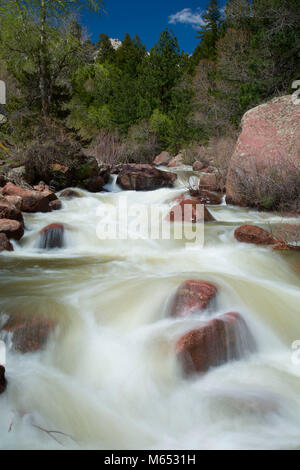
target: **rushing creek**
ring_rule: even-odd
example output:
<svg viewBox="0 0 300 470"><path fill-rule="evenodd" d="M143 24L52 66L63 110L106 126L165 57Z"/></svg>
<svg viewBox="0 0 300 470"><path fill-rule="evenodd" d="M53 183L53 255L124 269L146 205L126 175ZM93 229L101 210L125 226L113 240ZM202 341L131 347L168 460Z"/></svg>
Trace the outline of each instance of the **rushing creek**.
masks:
<svg viewBox="0 0 300 470"><path fill-rule="evenodd" d="M300 365L292 360L292 343L300 338L300 254L293 252L276 252L268 248L238 243L233 236L234 228L245 223L267 226L283 222L279 216L224 205L208 207L217 221L205 225L205 246L187 246L185 240L153 240L145 234L140 240L100 240L96 233L98 207L104 205L117 206L120 197L124 196L113 180L107 189L112 192L93 194L80 190L82 197L63 201L63 210L45 214L39 213L25 216L26 231L22 241L14 243L15 252L0 254L0 313L40 314L55 320L58 325L43 351L24 354L7 350L6 368L9 385L6 392L0 396L0 448L16 448L181 449L233 449L256 448L292 449L300 448ZM229 312L238 312L243 315L258 345L258 350L247 358L210 369L207 373L188 380L182 376L174 355L174 343L181 334L200 325L203 320L200 314L178 319L168 317L168 305L179 284L188 278L210 281L218 286L219 293L213 315ZM179 169L176 187L148 192L126 192L127 204L164 205L167 212L173 198L183 193L193 173L188 169ZM65 249L43 250L38 245L38 233L43 227L54 222L65 223ZM55 430L61 433L50 434L44 430Z"/></svg>

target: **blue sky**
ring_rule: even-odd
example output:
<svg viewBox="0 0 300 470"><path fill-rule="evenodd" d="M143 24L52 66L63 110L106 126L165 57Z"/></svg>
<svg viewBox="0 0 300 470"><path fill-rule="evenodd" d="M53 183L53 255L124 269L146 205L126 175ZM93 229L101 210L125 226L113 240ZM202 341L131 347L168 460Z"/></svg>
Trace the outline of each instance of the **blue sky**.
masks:
<svg viewBox="0 0 300 470"><path fill-rule="evenodd" d="M143 43L150 49L157 41L161 31L168 26L173 29L179 41L180 47L188 53L192 53L198 42L195 37L198 24L202 21L201 16L209 0L189 0L185 1L179 0L105 0L105 8L106 12L100 18L89 12L82 13L81 23L88 27L91 41L96 41L99 34L104 33L110 37L122 40L127 31L131 36L139 35Z"/></svg>

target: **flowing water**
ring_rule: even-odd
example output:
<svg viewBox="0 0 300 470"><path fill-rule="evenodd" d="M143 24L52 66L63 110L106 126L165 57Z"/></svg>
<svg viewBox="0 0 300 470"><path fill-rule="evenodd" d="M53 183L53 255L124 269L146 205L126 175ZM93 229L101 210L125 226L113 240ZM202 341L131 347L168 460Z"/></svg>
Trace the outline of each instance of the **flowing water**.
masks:
<svg viewBox="0 0 300 470"><path fill-rule="evenodd" d="M112 210L124 196L113 179L107 188L111 192L92 194L82 191L82 198L63 201L63 210L46 214L27 215L25 236L15 247L15 252L0 255L0 311L4 314L44 315L56 321L58 325L43 351L24 354L8 350L6 367L9 384L6 392L0 396L0 448L197 449L229 449L260 448L291 449L300 448L300 367L292 359L292 343L300 338L300 275L298 270L300 259L299 253L275 252L268 248L240 244L234 240L233 232L237 226L247 222L265 226L283 221L275 215L222 205L210 208L217 222L205 225L205 246L187 246L185 240L152 240L146 232L140 240L100 240L96 233L99 206L108 208L113 219L120 216ZM213 316L234 311L242 315L256 340L257 351L241 360L210 369L206 374L188 380L183 377L174 356L174 344L181 334L203 323L203 314L179 319L168 318L168 306L178 286L186 279L209 280L217 285L219 292ZM168 212L173 198L183 193L192 173L189 168L178 171L177 188L145 192L126 192L128 206L137 202L150 206L161 205ZM41 249L38 232L49 223L65 223L65 248L48 250ZM53 429L63 434L45 432Z"/></svg>

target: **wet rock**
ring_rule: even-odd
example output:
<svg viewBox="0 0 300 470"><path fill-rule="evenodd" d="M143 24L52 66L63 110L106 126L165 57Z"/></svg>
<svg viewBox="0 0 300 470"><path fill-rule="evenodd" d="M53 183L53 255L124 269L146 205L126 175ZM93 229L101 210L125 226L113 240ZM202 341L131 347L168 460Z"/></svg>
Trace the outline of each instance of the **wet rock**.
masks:
<svg viewBox="0 0 300 470"><path fill-rule="evenodd" d="M49 335L54 329L56 325L54 321L45 317L37 315L25 315L19 314L10 316L6 323L3 326L1 331L12 336L11 337L12 345L14 349L23 353L33 352L41 349L46 343Z"/></svg>
<svg viewBox="0 0 300 470"><path fill-rule="evenodd" d="M24 234L24 228L22 223L18 221L9 219L0 219L0 234L5 234L7 238L11 238L16 240L20 240Z"/></svg>
<svg viewBox="0 0 300 470"><path fill-rule="evenodd" d="M9 219L18 221L22 223L23 226L24 222L22 214L19 208L16 207L14 203L11 202L13 201L6 199L8 198L1 197L0 200L0 219ZM10 198L13 200L15 200L16 196ZM19 200L14 202L20 204Z"/></svg>
<svg viewBox="0 0 300 470"><path fill-rule="evenodd" d="M181 284L176 293L170 310L170 315L173 317L181 317L196 313L205 309L209 307L215 299L217 292L216 286L211 283L203 281L193 280L187 280Z"/></svg>
<svg viewBox="0 0 300 470"><path fill-rule="evenodd" d="M5 367L2 365L0 365L0 394L4 392L6 389L7 385L7 381L5 375Z"/></svg>
<svg viewBox="0 0 300 470"><path fill-rule="evenodd" d="M189 192L191 196L199 201L199 203L209 205L220 205L222 202L222 196L214 192L213 192L199 188L195 190L191 189L190 188Z"/></svg>
<svg viewBox="0 0 300 470"><path fill-rule="evenodd" d="M78 198L82 197L80 193L77 191L70 189L65 189L60 195L60 197L68 198L69 199L74 198Z"/></svg>
<svg viewBox="0 0 300 470"><path fill-rule="evenodd" d="M50 212L51 210L49 203L52 201L57 199L56 195L50 190L38 191L24 189L20 187L16 186L12 184L6 184L2 190L2 194L5 196L18 196L22 198L21 210L24 212L29 212L33 213L38 212Z"/></svg>
<svg viewBox="0 0 300 470"><path fill-rule="evenodd" d="M91 177L91 178L87 180L85 187L86 190L90 192L95 193L102 191L103 187L105 184L105 183L102 177L98 175L98 176Z"/></svg>
<svg viewBox="0 0 300 470"><path fill-rule="evenodd" d="M0 252L5 251L14 251L13 245L12 245L7 237L4 233L0 233Z"/></svg>
<svg viewBox="0 0 300 470"><path fill-rule="evenodd" d="M278 243L273 237L270 233L263 229L252 225L246 225L239 227L235 230L234 235L237 241L241 242L254 244L259 245L274 245Z"/></svg>
<svg viewBox="0 0 300 470"><path fill-rule="evenodd" d="M199 161L195 161L192 166L194 172L195 171L201 171L204 167L205 169L205 164L203 162Z"/></svg>
<svg viewBox="0 0 300 470"><path fill-rule="evenodd" d="M43 228L40 232L39 237L40 235L39 242L39 248L44 249L49 249L62 248L64 245L64 225L60 223L53 223Z"/></svg>
<svg viewBox="0 0 300 470"><path fill-rule="evenodd" d="M218 188L217 183L217 179L215 174L213 173L208 173L206 174L202 174L200 178L200 187L211 191L217 191Z"/></svg>
<svg viewBox="0 0 300 470"><path fill-rule="evenodd" d="M177 178L176 174L159 170L151 165L145 164L124 164L120 170L118 175L117 184L119 184L122 189L127 190L134 190L138 191L149 190L153 190L165 187L172 187L174 182Z"/></svg>
<svg viewBox="0 0 300 470"><path fill-rule="evenodd" d="M170 161L172 157L171 156L168 152L164 151L157 155L153 162L154 165L158 166L162 165L167 166Z"/></svg>
<svg viewBox="0 0 300 470"><path fill-rule="evenodd" d="M211 367L219 366L229 361L242 358L255 350L255 341L244 320L239 313L227 313L208 322L202 327L192 330L185 334L177 341L175 350L179 361L186 376L205 372Z"/></svg>
<svg viewBox="0 0 300 470"><path fill-rule="evenodd" d="M195 198L189 198L187 199L183 198L176 206L172 207L168 216L167 215L167 220L171 222L190 222L194 223L205 222L211 222L215 220L214 218L203 204L202 204Z"/></svg>
<svg viewBox="0 0 300 470"><path fill-rule="evenodd" d="M244 206L253 202L248 200L247 196L241 187L241 183L247 181L247 191L250 196L257 193L265 177L270 175L277 167L281 169L280 174L284 177L283 169L287 169L285 178L290 178L292 169L298 167L299 163L300 123L300 106L295 105L291 96L282 96L249 110L242 118L242 131L239 137L233 154L230 161L226 185L226 195L228 203Z"/></svg>
<svg viewBox="0 0 300 470"><path fill-rule="evenodd" d="M50 202L49 205L52 211L53 210L60 210L62 207L62 203L58 198L57 200Z"/></svg>

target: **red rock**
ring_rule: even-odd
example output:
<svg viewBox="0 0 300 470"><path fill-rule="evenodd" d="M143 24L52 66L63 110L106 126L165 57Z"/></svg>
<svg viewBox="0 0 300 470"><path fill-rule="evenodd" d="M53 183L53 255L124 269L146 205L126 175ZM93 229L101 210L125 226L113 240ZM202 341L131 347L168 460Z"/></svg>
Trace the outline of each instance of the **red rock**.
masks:
<svg viewBox="0 0 300 470"><path fill-rule="evenodd" d="M5 251L14 251L13 245L10 242L7 237L4 233L0 233L0 252Z"/></svg>
<svg viewBox="0 0 300 470"><path fill-rule="evenodd" d="M35 189L33 190L39 191L43 191L48 190L48 191L50 190L48 184L47 186L44 182L40 182L39 185L37 185L33 187Z"/></svg>
<svg viewBox="0 0 300 470"><path fill-rule="evenodd" d="M177 167L183 165L183 156L182 154L178 154L178 155L174 157L169 161L168 166L170 168Z"/></svg>
<svg viewBox="0 0 300 470"><path fill-rule="evenodd" d="M55 322L52 320L39 315L25 315L19 314L17 315L12 315L4 325L2 331L12 334L12 344L14 349L24 353L36 351L42 348L47 341L49 334L55 329Z"/></svg>
<svg viewBox="0 0 300 470"><path fill-rule="evenodd" d="M20 240L24 234L24 230L23 225L21 222L15 220L7 219L0 219L0 233L6 234L7 238L12 238L16 240Z"/></svg>
<svg viewBox="0 0 300 470"><path fill-rule="evenodd" d="M7 386L7 382L5 376L5 367L2 365L0 365L0 394L4 392L5 391Z"/></svg>
<svg viewBox="0 0 300 470"><path fill-rule="evenodd" d="M217 288L211 283L203 281L193 280L189 280L182 283L178 289L175 295L170 311L170 315L174 317L181 317L196 313L209 307L212 302L215 298L217 293Z"/></svg>
<svg viewBox="0 0 300 470"><path fill-rule="evenodd" d="M201 171L204 167L205 169L205 164L203 162L199 161L195 161L192 166L194 172L195 171Z"/></svg>
<svg viewBox="0 0 300 470"><path fill-rule="evenodd" d="M204 221L205 222L215 221L213 217L203 204L200 203L197 199L193 198L188 199L183 199L180 203L175 206L171 208L170 212L166 220L173 222L190 222L195 223Z"/></svg>
<svg viewBox="0 0 300 470"><path fill-rule="evenodd" d="M69 198L78 198L82 197L80 193L74 190L70 189L65 189L60 195L60 197Z"/></svg>
<svg viewBox="0 0 300 470"><path fill-rule="evenodd" d="M157 155L153 162L154 165L158 166L162 165L167 166L170 161L172 157L171 156L168 152L164 151Z"/></svg>
<svg viewBox="0 0 300 470"><path fill-rule="evenodd" d="M19 222L24 226L24 222L22 214L20 210L10 201L5 198L1 198L0 201L0 219L8 219L15 220ZM15 199L15 197L12 198Z"/></svg>
<svg viewBox="0 0 300 470"><path fill-rule="evenodd" d="M251 191L251 184L255 194L259 178L270 174L276 167L283 168L289 168L290 164L299 166L300 130L300 107L294 104L291 96L283 96L274 99L267 103L256 107L248 111L244 116L242 120L242 131L239 137L232 157L230 162L226 185L226 193L228 203L241 205L246 205L248 201L246 200L239 187L239 178L247 178L250 193Z"/></svg>
<svg viewBox="0 0 300 470"><path fill-rule="evenodd" d="M274 245L278 243L273 237L270 233L263 229L252 225L245 225L240 227L235 230L234 235L237 241L246 243L250 243L258 245Z"/></svg>
<svg viewBox="0 0 300 470"><path fill-rule="evenodd" d="M22 203L22 198L19 196L6 196L5 199L6 200L10 203L14 205L19 211L21 211Z"/></svg>
<svg viewBox="0 0 300 470"><path fill-rule="evenodd" d="M58 199L54 201L51 201L49 204L49 205L52 211L53 210L60 210L62 207L62 202Z"/></svg>
<svg viewBox="0 0 300 470"><path fill-rule="evenodd" d="M222 198L219 194L199 188L199 189L196 190L190 189L189 192L192 197L198 200L199 203L209 205L218 205L222 203Z"/></svg>
<svg viewBox="0 0 300 470"><path fill-rule="evenodd" d="M208 322L202 327L192 330L185 334L177 341L175 349L178 359L183 369L184 374L187 376L197 373L202 373L207 371L211 367L219 366L231 360L237 360L255 350L255 341L244 320L238 313L227 313Z"/></svg>
<svg viewBox="0 0 300 470"><path fill-rule="evenodd" d="M124 164L121 168L118 176L117 183L125 190L134 190L138 191L149 190L153 190L158 189L164 187L172 187L174 182L177 178L176 174L159 170L151 165L145 164Z"/></svg>
<svg viewBox="0 0 300 470"><path fill-rule="evenodd" d="M215 191L218 189L217 184L217 179L215 174L211 173L209 174L202 174L200 178L200 187L204 189L207 189L211 191Z"/></svg>
<svg viewBox="0 0 300 470"><path fill-rule="evenodd" d="M25 212L47 212L51 211L49 204L52 201L57 199L55 194L49 190L41 191L35 191L21 188L12 184L6 184L2 190L2 194L5 196L20 196L22 199L22 204L21 209Z"/></svg>
<svg viewBox="0 0 300 470"><path fill-rule="evenodd" d="M40 235L39 248L46 249L62 248L64 245L64 225L60 223L54 223L45 227L40 231Z"/></svg>

